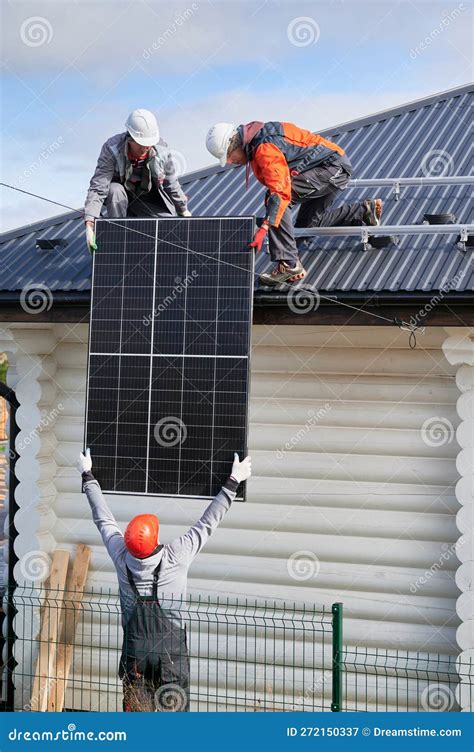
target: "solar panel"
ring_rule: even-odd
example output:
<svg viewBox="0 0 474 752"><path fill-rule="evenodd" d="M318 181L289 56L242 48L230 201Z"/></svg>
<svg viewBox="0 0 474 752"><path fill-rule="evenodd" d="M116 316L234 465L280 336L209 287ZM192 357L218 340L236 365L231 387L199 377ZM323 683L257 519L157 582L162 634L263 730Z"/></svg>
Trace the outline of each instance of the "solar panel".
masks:
<svg viewBox="0 0 474 752"><path fill-rule="evenodd" d="M95 474L105 492L213 498L230 472L234 451L243 459L247 452L249 358L253 284L253 254L247 247L254 230L253 217L223 218L97 220L96 232L99 251L94 252L86 417L86 445L91 447ZM244 499L245 488L238 498Z"/></svg>

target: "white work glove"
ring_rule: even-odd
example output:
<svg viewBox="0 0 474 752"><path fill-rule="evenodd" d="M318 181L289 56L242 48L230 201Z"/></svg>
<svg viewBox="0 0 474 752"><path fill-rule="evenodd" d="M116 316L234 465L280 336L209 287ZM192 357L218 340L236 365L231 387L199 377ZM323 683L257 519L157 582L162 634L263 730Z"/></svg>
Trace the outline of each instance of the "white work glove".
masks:
<svg viewBox="0 0 474 752"><path fill-rule="evenodd" d="M181 218L182 217L192 217L192 214L187 208L180 213Z"/></svg>
<svg viewBox="0 0 474 752"><path fill-rule="evenodd" d="M231 472L231 478L235 479L239 483L240 483L248 479L251 475L251 457L247 456L242 462L239 461L239 457L236 452L234 455L234 460Z"/></svg>
<svg viewBox="0 0 474 752"><path fill-rule="evenodd" d="M88 447L85 452L80 451L79 457L77 461L76 466L78 470L81 474L91 471L92 467L92 460L90 454L90 450Z"/></svg>
<svg viewBox="0 0 474 752"><path fill-rule="evenodd" d="M97 246L96 242L94 222L89 220L86 223L86 241L88 249L90 253L97 250Z"/></svg>

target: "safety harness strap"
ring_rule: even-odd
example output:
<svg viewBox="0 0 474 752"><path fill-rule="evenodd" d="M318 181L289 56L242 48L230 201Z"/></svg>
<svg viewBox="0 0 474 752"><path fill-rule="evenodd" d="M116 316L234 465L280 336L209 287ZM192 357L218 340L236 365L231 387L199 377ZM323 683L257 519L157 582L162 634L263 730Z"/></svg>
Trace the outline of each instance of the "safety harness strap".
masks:
<svg viewBox="0 0 474 752"><path fill-rule="evenodd" d="M153 598L154 600L158 600L158 596L157 591L159 572L161 567L162 559L161 559L159 563L155 569L153 573L153 585L152 590Z"/></svg>
<svg viewBox="0 0 474 752"><path fill-rule="evenodd" d="M162 558L159 563L153 572L153 577L152 596L154 600L158 600L157 590L159 574L162 562ZM131 572L127 565L126 566L127 576L131 587L136 597L139 599L143 598L139 592L134 580Z"/></svg>

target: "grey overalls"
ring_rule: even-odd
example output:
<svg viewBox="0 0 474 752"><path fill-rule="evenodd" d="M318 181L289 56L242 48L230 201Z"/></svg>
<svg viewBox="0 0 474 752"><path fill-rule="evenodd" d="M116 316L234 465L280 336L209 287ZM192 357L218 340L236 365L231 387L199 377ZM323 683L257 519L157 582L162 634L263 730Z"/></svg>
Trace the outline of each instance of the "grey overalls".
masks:
<svg viewBox="0 0 474 752"><path fill-rule="evenodd" d="M186 637L186 630L177 625L169 616L160 604L157 593L159 573L162 561L153 572L153 587L151 596L140 595L130 570L127 566L127 575L136 599L133 611L125 626L119 674L124 686L124 711L146 711L179 712L189 711L189 675L190 671Z"/></svg>

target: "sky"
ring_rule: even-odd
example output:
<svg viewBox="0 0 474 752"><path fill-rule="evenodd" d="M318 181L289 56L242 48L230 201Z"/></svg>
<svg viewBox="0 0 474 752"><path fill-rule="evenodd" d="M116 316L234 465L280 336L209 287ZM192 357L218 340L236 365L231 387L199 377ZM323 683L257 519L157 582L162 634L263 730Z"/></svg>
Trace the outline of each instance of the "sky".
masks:
<svg viewBox="0 0 474 752"><path fill-rule="evenodd" d="M217 121L286 120L316 131L472 81L472 2L438 2L431 0L314 0L310 3L291 0L185 0L181 3L156 0L33 0L2 0L1 181L80 209L102 144L108 137L123 131L128 111L141 106L156 113L162 136L171 148L180 174L215 163L203 145L208 128ZM61 208L1 187L1 231L7 230L63 212Z"/></svg>

